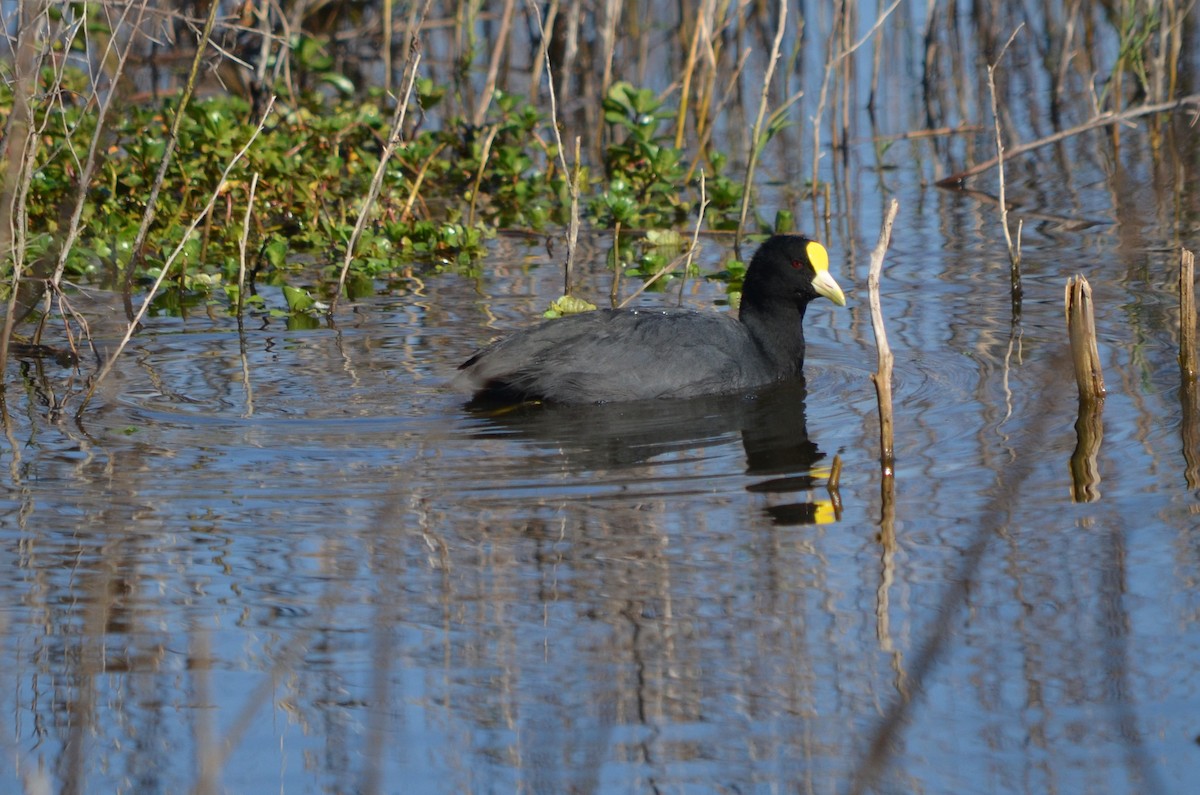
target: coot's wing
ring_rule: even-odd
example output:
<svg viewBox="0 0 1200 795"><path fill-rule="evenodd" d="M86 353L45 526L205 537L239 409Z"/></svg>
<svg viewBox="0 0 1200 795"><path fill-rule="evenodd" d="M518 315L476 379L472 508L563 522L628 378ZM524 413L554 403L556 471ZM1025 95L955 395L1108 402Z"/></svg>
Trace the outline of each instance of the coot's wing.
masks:
<svg viewBox="0 0 1200 795"><path fill-rule="evenodd" d="M769 381L760 353L743 324L726 314L680 310L603 310L556 319L511 335L482 350L462 365L454 385L506 399L537 399L573 403L690 396L736 391Z"/></svg>

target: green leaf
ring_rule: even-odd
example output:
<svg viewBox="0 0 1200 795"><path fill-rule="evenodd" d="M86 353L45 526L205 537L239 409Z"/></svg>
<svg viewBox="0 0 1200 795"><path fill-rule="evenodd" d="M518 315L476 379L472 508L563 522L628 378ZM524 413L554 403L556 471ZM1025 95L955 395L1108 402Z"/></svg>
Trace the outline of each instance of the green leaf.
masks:
<svg viewBox="0 0 1200 795"><path fill-rule="evenodd" d="M314 307L317 302L308 291L288 285L283 285L282 289L284 297L289 309L292 313L308 311Z"/></svg>
<svg viewBox="0 0 1200 795"><path fill-rule="evenodd" d="M685 236L675 230L666 229L664 230L650 230L646 232L645 240L652 246L671 247L683 247L686 242Z"/></svg>
<svg viewBox="0 0 1200 795"><path fill-rule="evenodd" d="M566 295L555 300L547 310L543 313L543 317L548 318L555 318L571 314L576 314L595 310L597 306L585 300L572 296Z"/></svg>

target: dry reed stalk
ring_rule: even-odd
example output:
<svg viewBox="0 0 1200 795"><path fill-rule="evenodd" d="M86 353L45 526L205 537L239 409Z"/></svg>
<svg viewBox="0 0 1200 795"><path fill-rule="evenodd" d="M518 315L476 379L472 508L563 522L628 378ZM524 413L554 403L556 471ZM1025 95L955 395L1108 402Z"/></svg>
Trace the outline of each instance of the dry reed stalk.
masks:
<svg viewBox="0 0 1200 795"><path fill-rule="evenodd" d="M614 308L618 307L618 300L621 270L619 241L622 226L621 221L615 221L613 237L613 257L614 275L612 285L610 291L610 306Z"/></svg>
<svg viewBox="0 0 1200 795"><path fill-rule="evenodd" d="M682 303L684 294L684 290L687 280L687 275L692 263L693 257L698 248L698 240L703 223L707 207L709 203L706 193L705 173L701 168L699 185L700 197L699 210L690 245L688 250L680 284L678 301Z"/></svg>
<svg viewBox="0 0 1200 795"><path fill-rule="evenodd" d="M703 0L700 12L695 20L688 52L684 65L681 80L680 98L678 111L676 115L676 130L674 145L676 149L682 149L685 132L686 118L691 90L691 85L697 62L702 31L711 30L712 16L715 11L715 0Z"/></svg>
<svg viewBox="0 0 1200 795"><path fill-rule="evenodd" d="M1180 262L1179 289L1180 294L1179 303L1180 308L1179 327L1180 349L1179 360L1184 381L1195 381L1200 370L1197 354L1197 317L1194 266L1194 253L1182 248Z"/></svg>
<svg viewBox="0 0 1200 795"><path fill-rule="evenodd" d="M882 315L879 289L883 262L890 240L892 228L899 208L898 201L893 198L889 203L877 244L871 255L868 279L869 298L873 331L878 351L878 369L872 376L877 395L880 417L880 462L885 480L893 478L894 473L894 425L892 397L892 374L894 358L889 345Z"/></svg>
<svg viewBox="0 0 1200 795"><path fill-rule="evenodd" d="M1198 370L1197 355L1197 314L1195 292L1194 257L1192 252L1185 249L1181 251L1180 276L1180 366L1181 374L1180 399L1182 412L1181 425L1182 448L1185 462L1185 479L1190 489L1200 489L1200 385L1197 381Z"/></svg>
<svg viewBox="0 0 1200 795"><path fill-rule="evenodd" d="M95 166L96 156L105 127L105 122L113 99L118 93L114 90L108 90L98 105L95 128L77 181L79 188L52 278L52 284L56 289L61 282L66 266L68 257L78 235L81 217L88 197L88 189ZM136 36L131 35L125 47L119 51L115 67L109 78L110 84L115 86L121 79ZM134 5L128 5L113 28L114 35L110 36L106 50L101 60L107 63L109 54ZM137 8L138 13L131 26L134 31L140 28L148 0L143 0ZM93 99L99 92L97 83L93 82Z"/></svg>
<svg viewBox="0 0 1200 795"><path fill-rule="evenodd" d="M872 326L877 348L877 371L871 375L877 396L880 425L880 500L879 539L882 549L882 567L876 602L877 634L883 648L894 653L899 683L908 678L901 666L901 656L893 649L890 627L890 589L895 579L895 554L898 548L896 533L896 499L892 380L894 357L889 344L881 308L880 282L884 257L889 246L892 229L900 205L894 197L888 204L878 241L871 255L868 276L868 287ZM901 685L901 692L906 693L906 685Z"/></svg>
<svg viewBox="0 0 1200 795"><path fill-rule="evenodd" d="M1091 289L1089 284L1082 274L1068 279L1065 292L1065 307L1071 352L1080 400L1102 400L1106 393L1098 351Z"/></svg>
<svg viewBox="0 0 1200 795"><path fill-rule="evenodd" d="M739 79L751 51L748 47L742 53L732 74L728 79L726 90L718 102L716 107L711 114L711 118L718 118L722 113L736 93L737 88L740 84ZM701 129L701 124L710 118L708 111L711 100L711 91L706 93L696 114L699 134L696 150L701 156L706 151L713 132L713 125L705 123ZM701 160L700 156L693 158L684 179L685 183L690 181ZM714 77L716 72L715 67L712 71Z"/></svg>
<svg viewBox="0 0 1200 795"><path fill-rule="evenodd" d="M447 142L443 141L439 143L423 162L417 172L407 199L399 217L402 222L407 221L411 213L414 204L418 198L421 187L432 163L441 152L447 146Z"/></svg>
<svg viewBox="0 0 1200 795"><path fill-rule="evenodd" d="M893 0L892 4L881 14L869 30L855 43L835 56L833 42L839 20L835 20L835 34L831 36L829 51L827 56L822 84L818 99L817 108L812 119L813 129L813 144L812 185L814 201L816 197L816 187L819 181L820 143L820 126L828 96L829 86L833 71L846 59L861 47L864 43L878 32L884 22L897 8L901 0ZM839 8L838 19L842 16Z"/></svg>
<svg viewBox="0 0 1200 795"><path fill-rule="evenodd" d="M551 121L560 164L564 175L572 174L567 180L568 191L570 195L570 216L567 240L567 257L564 266L564 295L569 295L570 283L576 249L579 224L579 189L578 182L581 174L580 151L581 138L577 136L575 140L575 162L573 172L569 169L566 160L559 122L556 94L554 87L554 77L549 58L549 37L539 10L533 0L527 0L530 10L537 24L541 39L541 60L544 61L547 75L547 85L551 109Z"/></svg>
<svg viewBox="0 0 1200 795"><path fill-rule="evenodd" d="M149 290L137 312L130 318L127 328L116 349L92 380L75 415L77 419L81 417L99 385L109 373L135 332L175 261L183 251L191 235L200 223L211 211L216 202L221 196L230 174L234 168L242 159L264 128L267 119L274 106L275 98L272 97L255 130L246 143L234 156L226 166L213 190L205 207L189 224L176 247L167 258L159 274Z"/></svg>
<svg viewBox="0 0 1200 795"><path fill-rule="evenodd" d="M738 225L735 237L735 249L739 249L745 224L756 165L761 149L760 141L769 95L770 84L780 57L780 50L786 27L788 0L780 0L779 5L777 27L765 75L755 122L752 129L749 156L743 188L743 192Z"/></svg>
<svg viewBox="0 0 1200 795"><path fill-rule="evenodd" d="M356 247L364 229L370 212L376 201L381 190L386 167L396 147L400 144L403 133L403 128L413 88L421 60L421 52L413 52L411 63L408 69L408 80L404 96L396 109L387 141L382 151L367 194L346 248L336 290L331 300L328 312L329 317L333 315L343 290L350 265L353 260Z"/></svg>
<svg viewBox="0 0 1200 795"><path fill-rule="evenodd" d="M572 172L569 180L570 208L567 241L567 254L564 269L564 295L571 295L571 280L577 248L578 235L580 226L580 191L579 184L582 172L581 155L581 136L576 136L574 143L574 160Z"/></svg>
<svg viewBox="0 0 1200 795"><path fill-rule="evenodd" d="M876 37L872 50L872 67L868 99L866 106L870 118L874 121L876 107L875 103L879 88L879 78L881 71L884 37ZM881 13L883 8L883 0L877 0L877 13Z"/></svg>
<svg viewBox="0 0 1200 795"><path fill-rule="evenodd" d="M686 181L690 181L695 162L706 151L708 139L712 136L712 121L720 117L723 107L740 87L740 75L752 50L747 47L742 49L732 73L720 69L725 35L735 20L740 20L741 16L736 13L730 15L731 0L721 0L721 6L713 12L709 27L710 35L702 39L705 69L694 113L695 132L699 143L696 148L697 156L694 160ZM722 98L713 106L718 80L725 86ZM724 20L719 28L714 28L718 19ZM802 22L798 27L802 30Z"/></svg>
<svg viewBox="0 0 1200 795"><path fill-rule="evenodd" d="M1014 317L1019 317L1022 293L1020 266L1021 260L1021 233L1024 221L1018 221L1017 239L1015 245L1009 227L1004 168L1004 147L998 108L994 75L996 68L1024 24L1022 22L1012 33L998 54L995 61L987 66L987 80L994 123L994 131L997 156L999 188L999 201L1002 224L1010 262L1010 294Z"/></svg>
<svg viewBox="0 0 1200 795"><path fill-rule="evenodd" d="M238 292L235 311L240 325L242 319L244 304L244 298L248 243L249 235L257 185L260 177L259 172L254 172L248 192L246 211L243 218L242 233L238 241L239 257L239 265L237 281Z"/></svg>
<svg viewBox="0 0 1200 795"><path fill-rule="evenodd" d="M499 28L493 48L483 91L477 103L472 123L477 127L482 126L488 109L494 96L499 69L511 28L515 5L515 0L505 0Z"/></svg>
<svg viewBox="0 0 1200 795"><path fill-rule="evenodd" d="M493 124L488 127L481 150L479 167L472 186L468 210L467 227L473 226L475 221L475 212L479 190L488 161L490 157L491 148L500 128L500 124Z"/></svg>
<svg viewBox="0 0 1200 795"><path fill-rule="evenodd" d="M393 68L392 55L392 50L394 39L393 19L394 7L394 0L383 0L382 7L382 52L384 67L384 94L390 94L392 90L392 72Z"/></svg>
<svg viewBox="0 0 1200 795"><path fill-rule="evenodd" d="M12 266L10 296L0 337L0 388L3 388L9 348L14 326L24 261L26 228L24 210L30 175L38 140L31 103L35 95L37 76L46 48L39 52L36 45L46 12L45 3L35 7L17 31L13 104L0 146L0 159L4 164L3 183L0 187L0 258L10 258Z"/></svg>
<svg viewBox="0 0 1200 795"><path fill-rule="evenodd" d="M615 51L616 29L619 24L622 10L624 4L619 0L604 0L604 15L602 31L601 49L604 55L604 65L599 94L602 97L606 96L612 80L612 67Z"/></svg>
<svg viewBox="0 0 1200 795"><path fill-rule="evenodd" d="M570 96L570 79L575 67L575 62L579 49L579 39L581 20L582 2L568 2L564 20L565 38L561 67L559 94L565 98ZM544 44L543 52L547 54L546 61L548 76L550 64L548 53L549 39L539 17L539 26L542 30L542 37ZM534 0L527 0L532 6ZM552 81L552 75L547 78Z"/></svg>
<svg viewBox="0 0 1200 795"><path fill-rule="evenodd" d="M1105 112L1088 121L1068 129L1057 132L1039 139L1012 147L1006 152L1009 158L1049 145L1100 127L1119 125L1127 121L1145 116L1169 111L1189 105L1200 106L1200 94L1192 94L1175 100L1139 106L1119 112ZM934 185L945 188L958 188L966 179L984 172L997 165L999 158L992 158L939 180Z"/></svg>
<svg viewBox="0 0 1200 795"><path fill-rule="evenodd" d="M963 124L953 127L944 127L932 129L913 130L901 133L880 135L876 135L871 138L871 142L876 143L920 139L965 134L970 134L979 132L983 129L982 125Z"/></svg>
<svg viewBox="0 0 1200 795"><path fill-rule="evenodd" d="M540 57L534 57L530 68L531 72L529 96L533 102L538 97L540 88L542 71L547 61ZM551 0L547 5L545 18L543 23L544 29L553 30L560 6L559 0Z"/></svg>
<svg viewBox="0 0 1200 795"><path fill-rule="evenodd" d="M220 4L215 2L210 4L209 14L199 38L190 71L176 107L156 176L151 185L141 223L132 245L130 259L126 265L123 280L123 293L127 318L133 319L132 298L133 277L141 257L148 233L157 213L157 201L178 144L179 132L186 109L194 93L199 70L209 43Z"/></svg>

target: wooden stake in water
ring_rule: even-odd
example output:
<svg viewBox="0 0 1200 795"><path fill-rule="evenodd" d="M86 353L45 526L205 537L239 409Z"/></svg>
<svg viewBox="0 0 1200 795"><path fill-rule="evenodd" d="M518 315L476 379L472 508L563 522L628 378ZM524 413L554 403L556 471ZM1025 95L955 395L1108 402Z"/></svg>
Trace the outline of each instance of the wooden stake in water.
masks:
<svg viewBox="0 0 1200 795"><path fill-rule="evenodd" d="M1185 380L1195 381L1198 374L1196 327L1197 319L1194 273L1194 253L1184 248L1181 253L1179 284L1180 296L1180 327L1179 331L1180 343L1180 358L1181 374Z"/></svg>
<svg viewBox="0 0 1200 795"><path fill-rule="evenodd" d="M1185 479L1190 489L1200 489L1200 390L1197 379L1200 374L1200 364L1197 360L1197 314L1195 289L1194 256L1192 252L1185 249L1181 251L1180 272L1180 321L1179 335L1180 341L1180 399L1182 412L1181 423L1182 450L1185 462Z"/></svg>
<svg viewBox="0 0 1200 795"><path fill-rule="evenodd" d="M1077 444L1069 462L1072 479L1072 499L1076 502L1094 502L1100 498L1099 484L1101 480L1098 459L1103 436L1102 412L1106 393L1099 359L1090 286L1084 277L1076 276L1068 280L1065 293L1065 308L1072 357L1079 395L1079 412L1076 424Z"/></svg>
<svg viewBox="0 0 1200 795"><path fill-rule="evenodd" d="M1082 274L1068 279L1065 294L1065 307L1071 351L1080 399L1102 399L1106 393L1098 351L1090 286Z"/></svg>

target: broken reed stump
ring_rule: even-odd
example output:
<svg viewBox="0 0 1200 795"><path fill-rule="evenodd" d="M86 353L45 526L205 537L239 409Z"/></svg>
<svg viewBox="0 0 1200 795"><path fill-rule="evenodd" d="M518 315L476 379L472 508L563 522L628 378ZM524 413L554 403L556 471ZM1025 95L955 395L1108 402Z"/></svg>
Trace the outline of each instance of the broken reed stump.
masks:
<svg viewBox="0 0 1200 795"><path fill-rule="evenodd" d="M1197 358L1197 324L1194 263L1194 255L1190 250L1182 249L1180 264L1180 314L1179 323L1180 355L1180 397L1182 413L1181 432L1185 465L1185 479L1189 488L1200 489L1200 387L1197 383L1200 367Z"/></svg>
<svg viewBox="0 0 1200 795"><path fill-rule="evenodd" d="M883 259L889 244L893 224L898 211L898 200L892 199L888 206L878 242L871 255L868 283L872 325L878 353L878 371L871 376L876 389L880 416L880 441L881 453L880 460L885 481L889 481L894 475L894 433L892 395L892 372L894 358L889 346L881 310L879 288Z"/></svg>
<svg viewBox="0 0 1200 795"><path fill-rule="evenodd" d="M1072 478L1072 499L1076 502L1094 502L1100 498L1098 456L1103 437L1102 411L1106 392L1099 358L1090 285L1083 276L1075 276L1068 280L1065 293L1065 308L1071 352L1079 395L1079 411L1076 424L1077 444L1071 457L1069 466Z"/></svg>
<svg viewBox="0 0 1200 795"><path fill-rule="evenodd" d="M1181 374L1185 382L1196 380L1198 373L1196 329L1197 310L1195 296L1194 253L1186 249L1181 249L1179 285L1180 297L1180 312L1179 325Z"/></svg>
<svg viewBox="0 0 1200 795"><path fill-rule="evenodd" d="M1082 274L1068 279L1065 294L1065 305L1070 345L1080 399L1102 399L1106 394L1097 346L1092 297L1090 286Z"/></svg>

